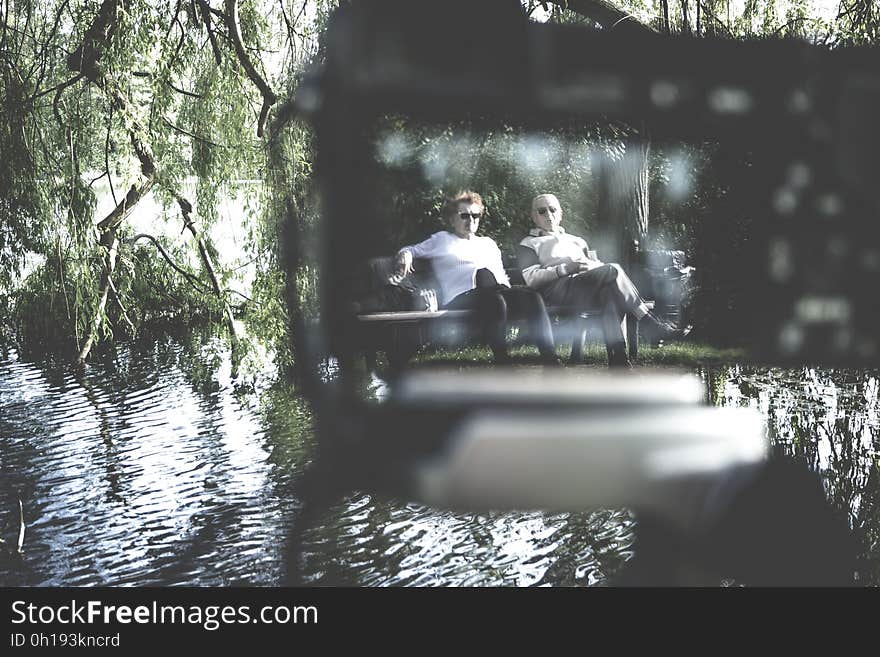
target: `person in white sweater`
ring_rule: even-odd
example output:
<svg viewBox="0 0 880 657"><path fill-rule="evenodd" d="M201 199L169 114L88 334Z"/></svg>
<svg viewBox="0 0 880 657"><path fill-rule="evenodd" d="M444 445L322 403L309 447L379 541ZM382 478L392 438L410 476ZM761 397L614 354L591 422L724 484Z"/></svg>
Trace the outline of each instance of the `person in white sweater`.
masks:
<svg viewBox="0 0 880 657"><path fill-rule="evenodd" d="M495 362L509 362L509 357L505 341L508 317L528 319L531 340L538 346L543 362L558 364L550 322L542 297L532 289L520 286L512 287L504 269L500 250L492 238L476 235L485 210L481 195L471 191L465 191L445 200L441 212L443 220L450 226L449 230L439 231L420 243L401 248L396 257L397 272L401 277L410 273L414 258L424 258L430 261L440 287L439 306L444 309L474 309L483 336L493 351Z"/></svg>
<svg viewBox="0 0 880 657"><path fill-rule="evenodd" d="M657 323L665 337L683 337L690 329L679 329L662 320L651 312L634 285L618 263L604 263L587 251L588 245L582 238L567 233L561 225L563 213L559 200L552 194L546 193L536 196L531 203L531 216L536 227L519 243L518 262L527 285L540 293L547 305L562 305L583 308L603 308L602 323L610 367L629 367L629 362L621 322L627 312L639 319L646 317Z"/></svg>

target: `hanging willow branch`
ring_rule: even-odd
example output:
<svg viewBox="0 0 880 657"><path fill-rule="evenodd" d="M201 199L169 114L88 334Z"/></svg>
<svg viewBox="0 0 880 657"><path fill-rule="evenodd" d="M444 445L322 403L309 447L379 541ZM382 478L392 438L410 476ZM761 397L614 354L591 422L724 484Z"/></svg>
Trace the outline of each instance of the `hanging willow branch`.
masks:
<svg viewBox="0 0 880 657"><path fill-rule="evenodd" d="M199 0L198 4L202 20L207 30L208 35L214 55L216 64L220 66L221 60L221 54L214 30L212 25L211 16L212 9L211 9L206 0Z"/></svg>
<svg viewBox="0 0 880 657"><path fill-rule="evenodd" d="M141 239L148 239L154 244L162 256L169 264L172 268L180 274L195 288L202 293L207 293L211 291L204 286L198 278L178 265L167 252L155 236L145 233L141 233L128 240L131 245Z"/></svg>
<svg viewBox="0 0 880 657"><path fill-rule="evenodd" d="M141 166L142 180L138 185L133 184L123 199L97 226L100 235L99 243L104 253L103 268L99 290L99 301L95 309L88 336L76 359L78 366L83 365L95 341L104 316L112 284L111 278L116 267L119 242L117 234L120 225L130 211L152 187L156 168L152 152L143 137L145 130L131 110L128 103L111 76L103 71L101 60L118 26L119 0L104 0L94 20L87 30L82 42L67 59L68 69L79 73L102 90L109 98L114 109L119 111L129 135L129 140Z"/></svg>
<svg viewBox="0 0 880 657"><path fill-rule="evenodd" d="M271 107L277 101L277 97L268 84L256 69L245 49L241 35L238 17L237 0L225 0L225 19L228 31L238 59L250 79L258 88L263 98L263 102L258 121L257 136L262 138L266 120Z"/></svg>

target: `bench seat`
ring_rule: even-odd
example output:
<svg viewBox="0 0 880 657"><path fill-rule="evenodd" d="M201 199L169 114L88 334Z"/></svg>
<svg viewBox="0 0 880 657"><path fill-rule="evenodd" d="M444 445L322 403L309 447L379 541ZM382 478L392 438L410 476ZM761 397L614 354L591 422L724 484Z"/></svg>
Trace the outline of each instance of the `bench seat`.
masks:
<svg viewBox="0 0 880 657"><path fill-rule="evenodd" d="M475 314L473 310L400 310L365 313L357 315L357 322L374 335L369 341L373 346L377 343L384 345L383 349L394 367L402 366L413 352L424 344L435 341L431 338L436 335L436 331L431 331L431 327L448 322L465 322ZM580 310L563 306L552 306L547 308L549 316L558 322L579 322L572 339L570 362L583 363L583 353L588 321L601 319L601 309ZM631 360L638 357L638 328L636 319L628 316L623 320L622 327ZM375 335L378 331L382 334L378 340ZM653 302L648 302L649 307L653 307ZM368 356L371 361L375 358Z"/></svg>

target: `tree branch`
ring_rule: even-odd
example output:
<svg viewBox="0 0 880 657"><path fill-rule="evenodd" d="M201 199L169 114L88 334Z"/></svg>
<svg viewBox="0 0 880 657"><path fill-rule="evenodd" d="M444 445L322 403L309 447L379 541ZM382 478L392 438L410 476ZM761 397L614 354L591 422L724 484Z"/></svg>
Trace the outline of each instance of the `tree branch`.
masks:
<svg viewBox="0 0 880 657"><path fill-rule="evenodd" d="M85 77L81 74L77 74L68 80L57 85L49 89L38 92L31 96L28 100L28 102L32 102L44 96L54 92L60 92Z"/></svg>
<svg viewBox="0 0 880 657"><path fill-rule="evenodd" d="M111 277L108 277L108 284L113 294L114 298L122 313L123 318L130 328L133 334L137 333L135 327L128 316L127 310L123 304L119 293L113 282Z"/></svg>
<svg viewBox="0 0 880 657"><path fill-rule="evenodd" d="M789 27L798 22L815 22L822 23L822 20L805 16L800 16L792 19L787 22L776 29L771 35L771 37L775 37L779 35L782 31Z"/></svg>
<svg viewBox="0 0 880 657"><path fill-rule="evenodd" d="M103 233L117 228L124 219L128 212L149 190L152 186L153 182L152 177L143 183L140 187L132 185L124 198L98 225L98 229Z"/></svg>
<svg viewBox="0 0 880 657"><path fill-rule="evenodd" d="M105 139L105 147L104 151L105 161L105 168L112 199L115 205L118 203L115 192L109 165L109 157L110 137L112 125L112 121L113 113L111 105L107 121L107 129Z"/></svg>
<svg viewBox="0 0 880 657"><path fill-rule="evenodd" d="M35 59L34 66L29 73L29 78L37 66L37 60L41 65L41 70L34 88L38 87L42 84L46 69L46 62L45 55L56 35L61 21L62 14L68 6L69 0L64 0L58 9L54 19L53 25L49 33L44 42L39 54Z"/></svg>
<svg viewBox="0 0 880 657"><path fill-rule="evenodd" d="M186 136L211 146L219 148L227 148L223 145L212 141L206 138L187 131L173 124L164 117L162 117L162 121L170 128L179 134Z"/></svg>
<svg viewBox="0 0 880 657"><path fill-rule="evenodd" d="M220 51L212 25L211 18L212 9L208 4L206 0L198 0L197 3L201 14L202 20L206 28L214 55L216 64L220 65L222 60Z"/></svg>
<svg viewBox="0 0 880 657"><path fill-rule="evenodd" d="M719 18L711 11L708 8L703 2L699 2L703 13L709 16L719 26L724 29L728 36L733 37L733 34L728 26Z"/></svg>
<svg viewBox="0 0 880 657"><path fill-rule="evenodd" d="M277 101L277 97L268 84L259 73L245 50L241 36L238 18L237 0L226 0L225 4L226 14L226 25L238 59L250 79L258 88L263 98L263 102L258 119L257 136L262 137L267 116L272 105Z"/></svg>
<svg viewBox="0 0 880 657"><path fill-rule="evenodd" d="M202 293L209 293L210 290L204 286L202 282L195 276L177 265L158 240L157 238L149 234L141 233L128 240L131 245L141 239L148 239L154 244L162 256L169 264L172 268L180 274L196 289Z"/></svg>
<svg viewBox="0 0 880 657"><path fill-rule="evenodd" d="M656 33L653 28L641 22L632 15L619 9L606 0L547 0L547 4L553 4L563 9L567 9L591 19L606 29L615 29L619 31L642 33Z"/></svg>
<svg viewBox="0 0 880 657"><path fill-rule="evenodd" d="M196 229L194 223L191 213L193 207L189 201L181 196L177 196L177 201L182 213L185 225L196 241L199 252L205 269L211 281L214 293L222 303L227 317L229 328L234 339L237 340L239 336L232 311L227 299L216 275L214 265L202 238Z"/></svg>
<svg viewBox="0 0 880 657"><path fill-rule="evenodd" d="M68 56L67 64L71 70L80 72L94 82L102 77L103 73L99 68L99 61L102 57L117 27L117 13L119 0L104 0L94 20L87 30L79 47Z"/></svg>
<svg viewBox="0 0 880 657"><path fill-rule="evenodd" d="M173 90L183 95L199 99L203 98L203 95L196 93L184 90L177 87L169 81L166 81L167 86L168 86Z"/></svg>

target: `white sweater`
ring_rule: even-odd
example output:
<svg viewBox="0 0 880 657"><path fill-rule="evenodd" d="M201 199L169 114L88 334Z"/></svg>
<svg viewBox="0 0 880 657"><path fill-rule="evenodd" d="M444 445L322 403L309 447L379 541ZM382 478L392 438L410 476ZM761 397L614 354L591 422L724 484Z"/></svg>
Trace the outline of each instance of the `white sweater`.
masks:
<svg viewBox="0 0 880 657"><path fill-rule="evenodd" d="M510 283L504 269L500 249L491 238L483 236L464 239L448 231L439 231L421 243L401 248L399 252L409 252L413 258L429 258L440 287L440 306L445 305L461 294L475 288L476 270L484 268L491 271L498 283L510 287Z"/></svg>

